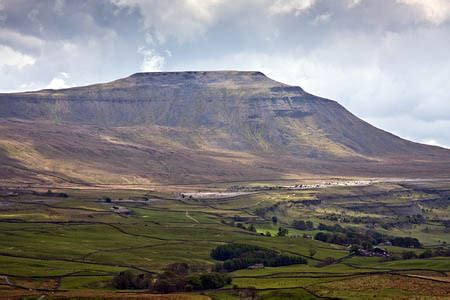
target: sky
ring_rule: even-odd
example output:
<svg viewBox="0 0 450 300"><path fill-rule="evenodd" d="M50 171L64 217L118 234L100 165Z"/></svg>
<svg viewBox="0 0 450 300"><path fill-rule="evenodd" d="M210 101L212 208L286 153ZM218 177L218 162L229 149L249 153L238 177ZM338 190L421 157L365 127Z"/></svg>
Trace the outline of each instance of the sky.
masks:
<svg viewBox="0 0 450 300"><path fill-rule="evenodd" d="M450 0L147 0L102 0L98 1L42 0L0 0L0 92L26 91L47 88L62 88L110 81L143 71L206 70L257 70L278 81L299 86L313 94L338 101L354 114L378 127L405 138L424 143L450 147Z"/></svg>

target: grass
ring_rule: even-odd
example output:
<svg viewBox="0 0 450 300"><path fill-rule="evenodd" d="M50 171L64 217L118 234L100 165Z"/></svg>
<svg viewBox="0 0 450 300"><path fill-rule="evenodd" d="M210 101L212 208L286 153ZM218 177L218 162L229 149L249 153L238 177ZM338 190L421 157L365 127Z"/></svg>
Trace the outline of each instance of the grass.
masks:
<svg viewBox="0 0 450 300"><path fill-rule="evenodd" d="M308 264L250 270L244 269L232 273L234 289L206 292L212 299L238 299L251 288L255 288L260 299L291 299L296 298L313 299L317 296L355 298L359 295L366 297L386 297L391 296L406 297L422 293L414 287L405 283L401 286L393 283L386 271L400 272L403 276L434 270L433 276L439 278L443 272L450 272L450 262L448 258L441 258L389 261L374 257L357 257L345 258L348 254L346 247L302 238L303 233L313 235L318 231L301 231L289 227L293 219L312 220L316 225L320 222L331 225L337 222L326 218L331 213L346 211L341 205L363 205L367 199L378 201L381 197L370 198L369 194L394 191L392 200L385 196L381 198L388 203L401 203L419 199L418 193L407 196L394 184L371 187L351 188L331 188L327 191L269 191L231 198L179 201L171 194L131 190L89 191L65 191L71 195L67 198L52 198L21 196L8 199L8 205L0 208L0 273L8 276L12 280L29 280L36 286L51 285L60 280L59 289L80 293L91 291L114 293L111 283L112 277L119 272L128 269L153 272L161 272L168 264L179 262L209 268L216 263L209 255L212 248L220 244L235 242L257 245L292 255L309 256L311 248L316 251L314 258L308 258ZM375 230L392 234L417 236L426 245L434 245L440 241L449 241L440 223L433 221L426 225L419 225L410 229L383 231L382 227ZM253 218L245 226L253 222L259 233L255 233L232 226L234 215ZM319 208L301 204L303 200L326 196L334 195L340 199L333 198ZM266 237L259 234L268 231L275 235L279 226L288 227L291 237ZM262 207L269 207L280 202L279 209L270 212L265 216L255 216L255 210ZM115 205L128 208L132 215L120 215L110 210ZM147 202L132 202L116 200L147 196L151 199ZM328 266L318 267L318 263L328 257L335 258L337 262ZM372 288L369 278L378 278L385 285ZM388 246L388 250L398 254L411 249ZM107 203L100 199L105 196L113 198L113 203ZM273 224L270 219L275 214L278 218L278 224ZM445 216L447 208L441 208L439 216ZM364 224L340 224L362 228ZM427 286L421 282L417 284L425 291ZM439 285L437 295L443 291L443 287ZM346 215L358 215L355 211ZM432 214L438 214L436 207ZM398 277L402 283L405 277ZM415 250L419 253L425 250Z"/></svg>
<svg viewBox="0 0 450 300"><path fill-rule="evenodd" d="M1 273L10 276L45 277L64 276L75 272L86 273L84 274L93 273L98 275L111 274L115 274L125 269L124 267L108 266L96 264L55 260L34 259L19 257L0 256Z"/></svg>

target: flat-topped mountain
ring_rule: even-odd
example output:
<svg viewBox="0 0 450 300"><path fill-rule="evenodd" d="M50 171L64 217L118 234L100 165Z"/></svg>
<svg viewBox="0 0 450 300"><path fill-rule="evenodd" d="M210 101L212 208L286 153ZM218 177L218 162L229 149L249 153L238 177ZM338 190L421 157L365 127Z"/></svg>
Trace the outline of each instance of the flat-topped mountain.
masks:
<svg viewBox="0 0 450 300"><path fill-rule="evenodd" d="M159 183L188 183L218 181L287 179L315 175L342 176L438 177L450 174L450 151L442 148L413 143L376 128L354 116L337 102L314 96L297 87L279 83L258 72L224 71L206 72L169 72L139 73L108 83L57 90L45 90L22 93L0 94L0 161L5 167L0 176L3 181L51 183L57 181L92 183L121 183L136 184Z"/></svg>

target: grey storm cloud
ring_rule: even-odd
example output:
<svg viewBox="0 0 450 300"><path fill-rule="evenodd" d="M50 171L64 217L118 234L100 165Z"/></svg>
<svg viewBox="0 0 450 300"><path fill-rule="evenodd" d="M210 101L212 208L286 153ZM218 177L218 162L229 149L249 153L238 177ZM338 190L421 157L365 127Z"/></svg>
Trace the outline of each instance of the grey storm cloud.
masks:
<svg viewBox="0 0 450 300"><path fill-rule="evenodd" d="M381 128L415 141L450 146L450 51L450 0L342 0L338 1L318 0L248 0L244 1L222 0L140 0L66 1L0 0L0 92L66 87L106 81L127 76L138 71L177 70L211 70L215 69L260 70L276 80L299 86L314 94L337 100L355 114Z"/></svg>

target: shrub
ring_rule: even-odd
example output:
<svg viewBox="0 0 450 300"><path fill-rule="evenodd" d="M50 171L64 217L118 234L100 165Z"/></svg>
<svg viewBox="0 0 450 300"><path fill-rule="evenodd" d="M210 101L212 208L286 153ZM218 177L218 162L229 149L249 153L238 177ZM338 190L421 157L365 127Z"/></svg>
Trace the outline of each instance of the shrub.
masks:
<svg viewBox="0 0 450 300"><path fill-rule="evenodd" d="M278 230L278 231L277 235L280 236L287 236L288 234L288 229L287 229L283 227L279 227Z"/></svg>
<svg viewBox="0 0 450 300"><path fill-rule="evenodd" d="M153 287L153 289L159 293L165 293L174 292L175 290L174 286L167 280L163 279L157 279Z"/></svg>
<svg viewBox="0 0 450 300"><path fill-rule="evenodd" d="M430 258L434 255L433 254L431 250L427 250L425 251L419 255L419 258L423 259L428 258Z"/></svg>
<svg viewBox="0 0 450 300"><path fill-rule="evenodd" d="M413 251L406 251L402 253L402 258L406 260L413 259L417 258L417 254Z"/></svg>
<svg viewBox="0 0 450 300"><path fill-rule="evenodd" d="M306 230L307 228L306 222L302 220L294 220L292 225L295 229L302 230Z"/></svg>
<svg viewBox="0 0 450 300"><path fill-rule="evenodd" d="M113 278L113 286L118 289L146 289L149 287L150 279L148 275L146 274L135 274L128 270L127 271L121 272Z"/></svg>

